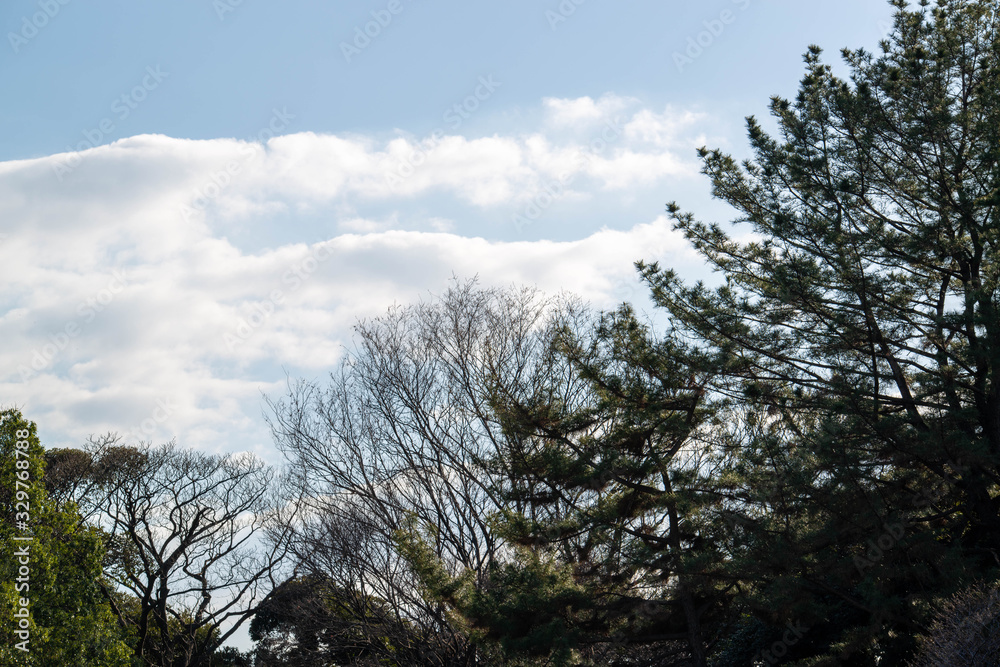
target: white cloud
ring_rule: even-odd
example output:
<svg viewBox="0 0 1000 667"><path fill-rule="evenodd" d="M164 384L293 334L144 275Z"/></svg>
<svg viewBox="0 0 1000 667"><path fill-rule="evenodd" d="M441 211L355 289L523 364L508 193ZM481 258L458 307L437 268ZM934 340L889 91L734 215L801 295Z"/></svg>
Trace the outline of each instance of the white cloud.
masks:
<svg viewBox="0 0 1000 667"><path fill-rule="evenodd" d="M625 136L628 141L648 146L669 147L685 144L702 145L706 140L705 134L693 134L700 124L705 124L708 119L705 114L687 110L679 110L668 106L664 112L659 114L647 109L638 110L625 125Z"/></svg>
<svg viewBox="0 0 1000 667"><path fill-rule="evenodd" d="M627 109L638 105L638 100L611 94L607 94L595 100L588 96L568 99L564 98L545 98L543 102L550 123L557 126L572 126L587 125L613 118Z"/></svg>
<svg viewBox="0 0 1000 667"><path fill-rule="evenodd" d="M437 141L401 137L380 143L374 139L301 133L272 139L263 146L228 139L193 141L157 136L132 137L73 157L64 155L0 164L0 217L6 224L0 255L9 279L0 310L0 369L0 404L22 406L53 445L80 445L88 434L116 430L155 440L178 437L182 443L210 450L251 450L273 459L261 415L261 393L281 395L285 371L317 379L337 362L356 319L443 289L452 274L494 284L529 283L551 292L567 289L604 307L635 295L632 262L643 257L695 268L697 261L665 218L596 231L574 241L508 241L459 234L454 216L442 212L456 200L481 209L516 206L533 185L565 169L578 169L577 196L593 196L594 189L620 190L693 170L676 151L700 118L669 109L660 114L637 110L625 122L619 144L583 163L578 160L587 143L551 140L544 132L470 139L453 135ZM274 220L302 214L330 218L325 239L294 240L294 232L249 247L233 238ZM586 121L626 103L607 96L598 100L545 101L556 116ZM423 158L395 190L385 181L386 170L417 153ZM71 159L75 166L60 179L55 168ZM417 196L422 196L419 216L407 213ZM364 212L370 202L383 210Z"/></svg>

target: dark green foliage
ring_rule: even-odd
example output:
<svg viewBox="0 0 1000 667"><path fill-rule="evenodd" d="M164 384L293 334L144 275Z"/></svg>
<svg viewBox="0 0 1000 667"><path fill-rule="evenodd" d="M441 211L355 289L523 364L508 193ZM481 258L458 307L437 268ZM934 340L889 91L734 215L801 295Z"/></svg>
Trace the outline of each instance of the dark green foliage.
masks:
<svg viewBox="0 0 1000 667"><path fill-rule="evenodd" d="M505 501L493 520L498 536L507 543L504 557L476 576L467 570L455 574L436 557L431 546L439 539L434 527L412 523L397 535L401 552L431 596L463 618L468 636L484 647L496 642L507 659L542 664L660 664L691 659L702 664L718 633L729 585L719 565L724 559L715 536L721 522L709 510L720 502L712 492L711 459L694 434L711 423L715 407L704 400L704 371L711 361L670 337L657 342L627 307L596 322L583 318L555 318L549 328L547 367L562 372L542 372L526 393L524 385L500 382L489 385L488 398L492 417L504 427L502 447L487 464L491 470L503 472L492 492Z"/></svg>
<svg viewBox="0 0 1000 667"><path fill-rule="evenodd" d="M257 644L255 655L257 667L280 665L288 667L309 667L315 665L342 665L353 664L371 655L375 644L386 650L391 650L391 643L386 637L377 637L377 629L389 615L386 604L372 600L367 619L357 619L346 600L342 588L314 577L301 577L286 581L274 590L267 600L259 607L250 625L250 636Z"/></svg>
<svg viewBox="0 0 1000 667"><path fill-rule="evenodd" d="M1000 105L1000 44L995 3L951 0L910 12L899 2L895 31L880 55L845 50L851 81L837 79L813 47L806 57L807 71L796 99L771 101L782 136L773 139L751 118L747 123L754 158L741 165L722 152L703 150L704 172L712 178L715 195L734 206L758 238L750 243L735 242L720 226L702 224L670 205L677 226L725 279L723 287L689 286L655 265L639 267L676 327L722 358L710 391L731 396L742 417L718 442L740 453L731 463L728 513L736 527L732 571L747 584L741 602L764 620L805 622L830 645L825 653L848 664L873 664L878 656L909 656L933 600L974 577L996 578L1000 531L1000 389L996 372L1000 357L1000 245ZM824 654L803 641L788 650L788 656Z"/></svg>
<svg viewBox="0 0 1000 667"><path fill-rule="evenodd" d="M232 647L226 647L216 651L212 656L210 662L210 667L255 667L252 653L244 653Z"/></svg>
<svg viewBox="0 0 1000 667"><path fill-rule="evenodd" d="M691 664L705 664L714 647L740 661L866 665L913 656L916 636L928 625L933 604L975 577L997 580L1000 545L1000 282L1000 40L995 3L949 0L911 10L898 1L895 31L879 55L845 50L851 80L838 80L813 47L806 56L807 71L796 99L771 101L781 136L773 139L751 117L747 125L754 158L741 164L719 151L701 150L715 195L733 206L755 240L737 242L719 225L704 225L670 204L675 224L722 277L722 286L689 285L656 265L638 265L657 302L670 315L670 331L658 341L626 309L604 318L593 335L561 335L552 350L574 368L575 401L567 401L566 379L557 377L527 398L494 391L490 404L510 436L496 466L510 470L509 508L498 515L500 535L571 574L573 584L587 591L588 602L564 612L550 583L497 568L490 606L452 595L450 603L506 646L538 653L546 638L519 627L517 620L546 610L564 623L558 641L582 647L668 638L684 642ZM597 654L561 652L553 635L549 655L584 664Z"/></svg>
<svg viewBox="0 0 1000 667"><path fill-rule="evenodd" d="M484 648L486 655L505 656L505 660L525 659L529 665L534 657L554 665L574 664L583 629L594 614L587 612L592 602L588 591L574 580L572 568L525 549L518 549L518 558L509 563L494 563L486 574L486 583L478 586L468 571L456 577L447 573L427 543L434 535L422 535L413 524L396 533L401 553L414 568L428 594L460 615L468 635Z"/></svg>
<svg viewBox="0 0 1000 667"><path fill-rule="evenodd" d="M507 539L534 549L528 563L536 562L541 554L556 556L572 573L572 580L582 593L564 620L576 629L552 642L573 642L578 646L600 644L605 652L619 645L641 645L668 638L688 645L681 652L702 663L712 636L711 621L725 588L711 573L723 556L715 549L708 508L717 502L707 477L711 464L694 434L711 420L712 407L704 401L704 359L669 336L657 342L626 306L618 312L604 316L592 333L563 330L553 341L554 351L566 359L583 386L584 398L571 407L560 401L558 387L549 387L528 404L497 397L497 411L518 435L506 455L513 472L528 482L514 487L508 495L515 504L529 508L525 514L508 513L504 518ZM530 578L506 590L509 620L554 608ZM491 624L508 628L518 626L495 618ZM520 586L533 587L527 597Z"/></svg>

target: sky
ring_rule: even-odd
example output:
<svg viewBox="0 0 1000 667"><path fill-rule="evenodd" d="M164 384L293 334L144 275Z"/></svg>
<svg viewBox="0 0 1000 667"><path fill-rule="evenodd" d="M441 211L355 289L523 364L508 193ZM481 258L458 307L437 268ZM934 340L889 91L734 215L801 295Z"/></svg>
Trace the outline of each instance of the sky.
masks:
<svg viewBox="0 0 1000 667"><path fill-rule="evenodd" d="M234 0L8 0L0 6L1 123L6 130L0 154L0 407L16 407L36 423L46 447L80 447L90 435L116 431L129 443L169 441L210 452L252 452L274 463L281 461L267 430L265 397L281 399L290 379L323 380L350 347L354 322L444 291L451 280L476 277L484 285L534 284L548 293L572 291L599 308L646 299L633 271L634 260L658 261L694 281L709 273L663 213L669 200L706 221L727 222L734 212L712 198L695 151L705 145L746 158L745 116L766 117L770 96L794 97L809 44L818 44L835 65L842 47L875 49L890 25L891 6L877 0L618 0L506 0L502 2L355 0L350 2Z"/></svg>

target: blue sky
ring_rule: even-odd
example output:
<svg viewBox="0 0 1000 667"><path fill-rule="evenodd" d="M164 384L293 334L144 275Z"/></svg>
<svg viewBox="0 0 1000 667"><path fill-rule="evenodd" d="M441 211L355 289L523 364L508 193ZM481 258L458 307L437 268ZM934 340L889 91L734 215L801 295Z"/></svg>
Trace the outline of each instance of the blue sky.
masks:
<svg viewBox="0 0 1000 667"><path fill-rule="evenodd" d="M636 259L658 260L695 279L705 270L662 214L670 199L706 219L727 220L731 212L711 198L694 153L703 144L744 155L743 117L765 114L770 95L794 96L808 44L819 44L834 63L842 46L874 48L887 29L892 8L876 0L651 2L590 0L479 2L384 0L346 2L234 0L9 1L0 6L0 76L7 92L0 99L0 119L8 130L0 149L0 264L6 288L0 298L0 405L16 405L37 422L47 446L80 446L89 434L117 430L129 440L168 440L212 451L252 451L276 461L263 417L262 395L281 397L286 377L322 378L342 355L356 320L443 290L453 274L492 284L532 283L549 292L572 290L600 307L643 298L630 265Z"/></svg>
<svg viewBox="0 0 1000 667"><path fill-rule="evenodd" d="M479 76L490 72L503 82L502 94L468 130L486 130L502 119L532 112L543 97L596 97L608 92L638 97L651 106L708 104L738 116L761 109L770 93L794 91L805 46L816 42L835 54L843 45L874 45L889 15L888 5L877 0L809 1L718 0L697 2L566 0L561 11L559 1L454 2L400 0L401 10L362 53L347 62L339 46L390 4L387 0L341 2L240 0L114 1L50 0L56 14L25 44L10 45L10 33L19 34L44 2L12 0L0 8L0 24L8 35L0 75L14 95L5 95L0 111L11 132L0 157L11 159L49 155L76 143L82 130L109 114L111 103L139 82L147 65L159 66L170 74L161 89L118 126L111 139L146 133L196 139L245 136L255 131L273 106L286 107L296 114L301 129L332 133L355 132L382 134L398 127L421 135L439 124L442 109L466 95ZM671 57L725 10L736 17L693 64L678 72Z"/></svg>

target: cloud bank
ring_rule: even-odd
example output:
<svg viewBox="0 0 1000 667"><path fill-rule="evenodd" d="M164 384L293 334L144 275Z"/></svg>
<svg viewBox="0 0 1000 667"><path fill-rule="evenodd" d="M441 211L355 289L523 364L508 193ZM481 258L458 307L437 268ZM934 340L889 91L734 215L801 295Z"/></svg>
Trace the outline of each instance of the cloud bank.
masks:
<svg viewBox="0 0 1000 667"><path fill-rule="evenodd" d="M642 297L631 263L641 257L696 271L699 262L662 215L591 230L574 240L525 240L485 219L495 210L517 212L555 180L562 186L558 196L589 201L619 197L630 188L691 176L698 169L683 155L705 138L697 132L705 117L672 109L654 112L636 107L636 101L607 95L601 99L545 100L543 125L527 132L471 137L456 135L365 137L292 132L253 140L189 140L146 134L84 151L0 164L0 255L7 281L0 308L0 404L17 405L39 423L48 446L79 446L88 434L116 430L132 441L177 439L181 444L211 451L249 451L274 459L261 414L261 393L280 397L287 374L321 378L341 357L356 319L444 290L450 277L478 277L486 284L535 284L546 292L571 291L600 306ZM268 128L295 127L289 113L277 109ZM447 217L458 201L466 215L460 221ZM298 219L323 220L306 234Z"/></svg>

